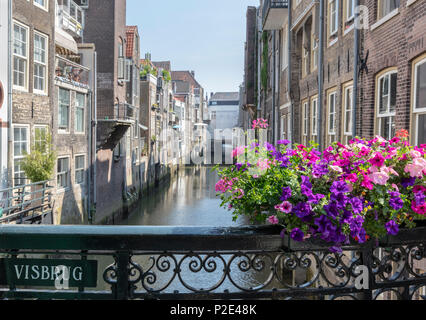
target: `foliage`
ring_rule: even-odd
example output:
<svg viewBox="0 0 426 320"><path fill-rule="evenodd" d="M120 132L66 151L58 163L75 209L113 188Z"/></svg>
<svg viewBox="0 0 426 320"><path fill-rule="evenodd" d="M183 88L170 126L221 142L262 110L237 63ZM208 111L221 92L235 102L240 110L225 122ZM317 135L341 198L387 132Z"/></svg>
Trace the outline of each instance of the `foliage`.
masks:
<svg viewBox="0 0 426 320"><path fill-rule="evenodd" d="M33 183L45 181L52 179L55 164L56 160L56 154L53 149L51 142L51 135L47 134L46 136L36 137L36 141L40 141L42 142L31 147L31 154L25 154L24 158L21 162L21 166L27 178Z"/></svg>
<svg viewBox="0 0 426 320"><path fill-rule="evenodd" d="M146 77L149 74L151 74L157 77L158 73L157 69L152 67L151 64L146 64L140 72L140 76L142 77Z"/></svg>
<svg viewBox="0 0 426 320"><path fill-rule="evenodd" d="M163 69L162 73L164 81L167 83L167 82L171 81L171 76L169 71L164 69Z"/></svg>
<svg viewBox="0 0 426 320"><path fill-rule="evenodd" d="M424 220L426 213L426 158L426 145L415 147L409 145L406 131L401 131L390 142L379 136L371 140L356 138L347 145L335 143L322 153L316 151L314 142L310 146L296 145L291 149L287 140L278 141L278 148L267 143L261 146L256 140L249 146L239 147L232 152L237 164L218 172L221 178L215 188L223 201L222 206L228 205L229 210L233 210L234 219L246 214L253 221L264 223L281 224L294 241L303 241L308 238L319 238L332 244L331 252L341 252L342 245L351 241L363 243L371 239L379 239L387 234L397 235L401 226L410 228L415 227L415 220Z"/></svg>
<svg viewBox="0 0 426 320"><path fill-rule="evenodd" d="M261 83L262 87L266 92L268 83L267 84L268 79L269 61L268 53L269 49L267 33L268 32L264 31L262 36L263 48L262 57L261 78Z"/></svg>

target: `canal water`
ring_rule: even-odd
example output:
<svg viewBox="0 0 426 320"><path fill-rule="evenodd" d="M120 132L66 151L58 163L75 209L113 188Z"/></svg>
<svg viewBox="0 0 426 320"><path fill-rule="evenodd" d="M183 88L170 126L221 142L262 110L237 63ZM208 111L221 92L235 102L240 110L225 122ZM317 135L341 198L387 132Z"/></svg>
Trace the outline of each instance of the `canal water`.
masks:
<svg viewBox="0 0 426 320"><path fill-rule="evenodd" d="M220 198L216 196L215 186L219 179L217 172L208 167L187 167L178 171L178 174L163 184L155 190L144 196L136 209L131 212L128 218L120 223L120 225L145 226L192 226L235 227L248 224L248 221L242 218L233 223L231 212L224 208L220 207L221 202Z"/></svg>

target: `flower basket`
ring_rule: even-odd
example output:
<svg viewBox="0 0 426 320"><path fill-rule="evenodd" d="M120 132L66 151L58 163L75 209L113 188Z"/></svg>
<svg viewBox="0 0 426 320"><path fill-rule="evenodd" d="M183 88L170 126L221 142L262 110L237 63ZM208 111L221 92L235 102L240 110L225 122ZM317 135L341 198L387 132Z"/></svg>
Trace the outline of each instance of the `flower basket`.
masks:
<svg viewBox="0 0 426 320"><path fill-rule="evenodd" d="M223 202L221 206L227 206L233 213L235 219L242 215L248 216L252 222L281 225L285 231L283 235L285 247L302 250L328 246L332 252L341 252L343 247L349 245L361 245L399 235L401 230L424 226L426 215L426 144L416 148L408 143L408 132L400 131L395 138L388 141L379 136L371 140L356 138L347 145L335 143L322 153L318 152L314 143L309 146L295 145L292 149L288 140L279 141L277 147L267 143L261 145L256 140L233 151L235 164L219 171L220 180L215 187ZM254 129L261 130L268 126L262 119L253 123Z"/></svg>

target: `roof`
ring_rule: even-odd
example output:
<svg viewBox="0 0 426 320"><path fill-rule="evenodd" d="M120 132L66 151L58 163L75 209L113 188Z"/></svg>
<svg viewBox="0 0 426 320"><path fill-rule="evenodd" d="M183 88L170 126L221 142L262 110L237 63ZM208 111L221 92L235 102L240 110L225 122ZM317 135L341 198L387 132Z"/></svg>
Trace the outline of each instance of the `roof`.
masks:
<svg viewBox="0 0 426 320"><path fill-rule="evenodd" d="M211 97L210 101L239 101L240 97L240 96L239 92L217 92Z"/></svg>
<svg viewBox="0 0 426 320"><path fill-rule="evenodd" d="M153 63L155 67L159 68L164 69L170 72L171 70L171 62L169 61L164 61L154 62L153 60L152 64Z"/></svg>
<svg viewBox="0 0 426 320"><path fill-rule="evenodd" d="M189 83L194 87L201 88L201 86L196 80L194 76L193 71L172 71L171 74L172 80L176 81L177 80L184 81Z"/></svg>
<svg viewBox="0 0 426 320"><path fill-rule="evenodd" d="M138 35L138 27L136 26L126 26L126 44L127 42L126 51L126 57L130 58L131 57L133 56L134 50L135 40L135 36Z"/></svg>

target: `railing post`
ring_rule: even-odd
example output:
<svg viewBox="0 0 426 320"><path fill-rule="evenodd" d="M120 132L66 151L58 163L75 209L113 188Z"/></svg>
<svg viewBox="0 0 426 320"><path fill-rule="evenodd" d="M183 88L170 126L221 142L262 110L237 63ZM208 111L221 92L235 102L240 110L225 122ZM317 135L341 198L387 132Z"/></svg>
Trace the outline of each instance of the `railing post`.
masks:
<svg viewBox="0 0 426 320"><path fill-rule="evenodd" d="M130 255L128 251L119 251L117 255L117 278L116 293L115 295L117 300L129 300L129 269L128 271Z"/></svg>
<svg viewBox="0 0 426 320"><path fill-rule="evenodd" d="M362 299L365 300L373 300L373 291L375 284L375 280L372 268L373 266L373 253L374 249L372 245L367 245L367 247L363 249L362 250L361 255L361 259L362 265L366 266L368 269L368 277L369 281L368 288L367 290L363 290L362 295Z"/></svg>

